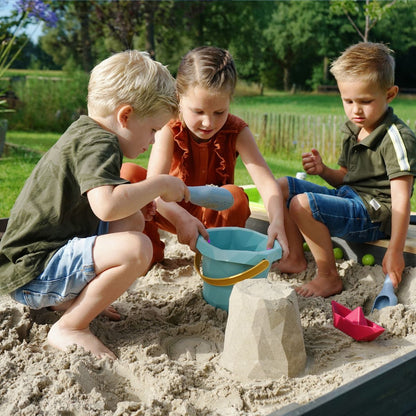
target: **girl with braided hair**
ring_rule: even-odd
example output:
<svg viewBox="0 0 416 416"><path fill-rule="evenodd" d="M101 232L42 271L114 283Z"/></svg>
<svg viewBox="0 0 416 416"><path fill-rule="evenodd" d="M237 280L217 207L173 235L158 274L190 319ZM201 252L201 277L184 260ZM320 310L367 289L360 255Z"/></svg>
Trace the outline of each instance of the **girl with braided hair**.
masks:
<svg viewBox="0 0 416 416"><path fill-rule="evenodd" d="M156 200L157 211L152 221L148 221L146 225L147 234L153 241L154 254L153 262L162 261L164 245L159 238L157 227L177 234L179 243L188 244L193 251L199 234L207 238L206 228L226 226L235 226L244 227L250 213L248 198L241 187L234 185L234 173L237 157L240 156L247 169L263 200L269 217L268 238L268 248L271 248L277 238L283 250L283 259L289 253L284 227L282 194L271 171L260 152L248 125L241 119L229 113L229 108L237 80L237 74L233 59L227 50L211 46L203 46L190 51L182 59L177 72L176 84L180 105L179 117L172 120L157 133L149 161L147 177L154 177L161 174L168 174L181 178L187 186L214 185L228 189L234 197L234 204L229 209L218 211L194 205L190 202L168 203L160 199ZM132 163L124 163L120 176L132 182L142 181L146 174L144 169Z"/></svg>

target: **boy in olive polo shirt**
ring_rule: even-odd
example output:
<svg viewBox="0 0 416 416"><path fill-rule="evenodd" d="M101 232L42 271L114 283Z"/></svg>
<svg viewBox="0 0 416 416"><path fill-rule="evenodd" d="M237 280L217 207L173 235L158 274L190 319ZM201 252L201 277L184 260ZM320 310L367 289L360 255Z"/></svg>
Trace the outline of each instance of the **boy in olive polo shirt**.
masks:
<svg viewBox="0 0 416 416"><path fill-rule="evenodd" d="M342 281L337 271L332 245L331 236L340 237L348 241L363 242L389 238L389 245L383 260L383 272L388 273L395 288L400 283L404 265L403 251L409 222L411 197L416 169L416 136L393 112L389 104L397 95L398 87L394 85L394 72L395 64L389 48L379 43L359 43L348 48L331 66L331 71L337 82L345 112L349 120L343 128L344 139L338 169L332 169L324 164L318 151L314 149L302 155L303 167L308 175L320 175L334 190L290 177L285 177L278 180L287 204L285 223L290 253L286 261L279 262L276 266L281 272L298 273L307 267L302 245L303 238L309 246L317 265L317 275L309 282L295 289L304 297L317 296L327 297L342 291Z"/></svg>
<svg viewBox="0 0 416 416"><path fill-rule="evenodd" d="M148 54L133 50L119 53L107 58L92 70L88 87L88 116L82 116L70 126L57 142L41 159L26 182L13 207L6 231L0 243L0 294L8 293L17 301L33 309L48 307L64 313L52 326L48 335L49 344L61 350L75 343L99 357L116 358L113 352L90 331L89 324L101 312L115 321L121 316L110 305L129 288L136 278L147 273L152 257L152 243L143 232L145 220L152 214L155 198L160 197L166 201L176 202L189 199L189 190L180 179L167 175L162 175L131 184L119 176L123 156L132 159L143 153L154 140L155 132L176 115L178 107L174 79L165 66L149 58Z"/></svg>

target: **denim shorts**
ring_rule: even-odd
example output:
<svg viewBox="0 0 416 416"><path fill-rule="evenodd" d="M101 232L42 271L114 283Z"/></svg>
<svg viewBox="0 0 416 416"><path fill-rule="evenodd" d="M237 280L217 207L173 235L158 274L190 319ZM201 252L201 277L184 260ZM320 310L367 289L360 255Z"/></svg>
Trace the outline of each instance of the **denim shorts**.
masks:
<svg viewBox="0 0 416 416"><path fill-rule="evenodd" d="M295 195L302 194L306 194L313 217L327 226L331 236L339 237L352 242L363 242L372 241L389 238L386 234L379 230L380 222L372 222L364 203L357 193L350 186L344 185L336 189L332 189L292 177L287 177L289 192L288 206Z"/></svg>
<svg viewBox="0 0 416 416"><path fill-rule="evenodd" d="M96 277L92 252L97 235L84 238L74 238L68 241L66 245L60 248L54 255L48 263L45 269L39 276L23 286L10 293L11 297L18 302L28 306L32 309L39 309L60 304L70 300L76 298L89 282ZM98 235L105 234L108 230L108 223L100 223L98 230Z"/></svg>

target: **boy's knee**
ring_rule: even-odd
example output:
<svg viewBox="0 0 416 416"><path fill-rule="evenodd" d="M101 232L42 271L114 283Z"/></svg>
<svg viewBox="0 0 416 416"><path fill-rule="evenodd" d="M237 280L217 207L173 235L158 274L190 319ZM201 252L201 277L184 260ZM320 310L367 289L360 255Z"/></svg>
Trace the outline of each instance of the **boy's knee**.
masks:
<svg viewBox="0 0 416 416"><path fill-rule="evenodd" d="M135 263L140 269L147 269L150 265L152 260L153 254L153 248L152 243L149 237L142 233L137 232L128 233L126 240L126 248L125 252L126 260L131 263Z"/></svg>
<svg viewBox="0 0 416 416"><path fill-rule="evenodd" d="M310 210L309 200L306 194L304 193L293 196L290 202L289 207L289 212L291 216L303 215L307 214L311 214L311 208Z"/></svg>

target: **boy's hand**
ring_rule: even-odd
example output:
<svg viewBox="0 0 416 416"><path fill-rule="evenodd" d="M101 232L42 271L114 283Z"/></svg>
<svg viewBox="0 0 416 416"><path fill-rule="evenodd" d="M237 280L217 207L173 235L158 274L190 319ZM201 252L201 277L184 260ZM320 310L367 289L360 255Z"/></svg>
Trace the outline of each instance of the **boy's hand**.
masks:
<svg viewBox="0 0 416 416"><path fill-rule="evenodd" d="M312 175L321 175L324 169L324 165L322 161L322 159L319 153L316 149L312 148L311 152L303 153L302 156L302 164L304 169L307 174Z"/></svg>
<svg viewBox="0 0 416 416"><path fill-rule="evenodd" d="M176 177L168 175L163 175L165 181L165 191L160 194L161 199L162 199L166 202L179 202L183 200L188 203L190 196L189 189L182 180Z"/></svg>
<svg viewBox="0 0 416 416"><path fill-rule="evenodd" d="M388 274L393 284L394 288L397 288L400 283L402 279L402 275L405 265L404 257L402 252L396 252L388 248L386 252L382 261L383 274Z"/></svg>

